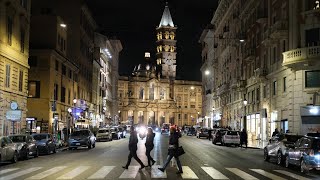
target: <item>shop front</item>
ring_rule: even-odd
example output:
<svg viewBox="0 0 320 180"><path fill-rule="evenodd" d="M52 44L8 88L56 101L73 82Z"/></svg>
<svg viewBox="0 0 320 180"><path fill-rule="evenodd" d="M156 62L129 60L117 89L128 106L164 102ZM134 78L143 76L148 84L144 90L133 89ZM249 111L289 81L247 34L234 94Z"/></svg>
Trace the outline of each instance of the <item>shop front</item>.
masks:
<svg viewBox="0 0 320 180"><path fill-rule="evenodd" d="M308 133L316 132L320 132L320 106L303 106L300 108L301 118L301 134L304 135Z"/></svg>

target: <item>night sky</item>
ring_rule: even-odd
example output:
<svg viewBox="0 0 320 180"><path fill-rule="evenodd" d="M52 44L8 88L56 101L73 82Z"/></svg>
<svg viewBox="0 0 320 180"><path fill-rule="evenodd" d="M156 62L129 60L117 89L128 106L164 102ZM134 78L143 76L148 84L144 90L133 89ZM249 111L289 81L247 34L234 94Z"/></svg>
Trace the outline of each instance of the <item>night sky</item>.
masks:
<svg viewBox="0 0 320 180"><path fill-rule="evenodd" d="M123 48L122 52L120 53L119 72L120 75L130 75L135 65L144 62L144 52L149 51L155 61L156 45L156 28L160 22L166 1L162 0L87 0L88 5L100 29L98 31L108 37L116 36L121 41ZM200 70L201 64L201 46L198 41L202 31L211 20L218 0L168 0L170 11L174 24L178 27L177 32L177 75L176 79L194 80L201 81L201 74Z"/></svg>

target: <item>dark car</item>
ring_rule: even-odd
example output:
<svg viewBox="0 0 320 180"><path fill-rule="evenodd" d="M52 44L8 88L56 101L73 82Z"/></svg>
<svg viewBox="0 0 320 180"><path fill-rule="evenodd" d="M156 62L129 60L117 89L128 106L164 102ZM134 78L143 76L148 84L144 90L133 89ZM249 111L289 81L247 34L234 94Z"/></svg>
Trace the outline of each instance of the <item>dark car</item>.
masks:
<svg viewBox="0 0 320 180"><path fill-rule="evenodd" d="M311 170L313 169L320 170L320 137L314 137L307 136L300 138L294 145L290 145L290 149L287 152L285 160L285 166L289 168L289 165L293 165L300 166L300 170L303 174L304 172L308 173L310 169Z"/></svg>
<svg viewBox="0 0 320 180"><path fill-rule="evenodd" d="M227 129L223 129L219 128L220 129L216 129L212 131L212 143L214 144L221 143L222 145L222 138L224 134L228 131Z"/></svg>
<svg viewBox="0 0 320 180"><path fill-rule="evenodd" d="M56 153L56 145L54 140L52 134L48 133L41 133L39 134L32 134L32 137L36 140L36 144L38 149L38 153L41 153L50 154L51 152Z"/></svg>
<svg viewBox="0 0 320 180"><path fill-rule="evenodd" d="M208 136L208 129L206 128L201 128L199 129L198 130L196 136L198 138L199 138L203 137L208 138L209 134Z"/></svg>
<svg viewBox="0 0 320 180"><path fill-rule="evenodd" d="M88 147L88 149L94 148L95 147L95 143L96 139L92 132L88 129L82 129L72 132L71 134L68 141L68 146L69 150L73 149L77 149L79 147Z"/></svg>
<svg viewBox="0 0 320 180"><path fill-rule="evenodd" d="M187 137L189 135L194 136L192 135L196 135L196 129L194 127L190 127L192 128L189 128L186 134L187 134Z"/></svg>
<svg viewBox="0 0 320 180"><path fill-rule="evenodd" d="M169 133L171 124L169 123L163 123L161 130L161 134L164 134Z"/></svg>
<svg viewBox="0 0 320 180"><path fill-rule="evenodd" d="M17 147L19 159L29 159L30 156L37 157L38 157L38 149L36 143L36 142L32 136L28 134L21 134L19 135L12 135L8 136L16 146Z"/></svg>

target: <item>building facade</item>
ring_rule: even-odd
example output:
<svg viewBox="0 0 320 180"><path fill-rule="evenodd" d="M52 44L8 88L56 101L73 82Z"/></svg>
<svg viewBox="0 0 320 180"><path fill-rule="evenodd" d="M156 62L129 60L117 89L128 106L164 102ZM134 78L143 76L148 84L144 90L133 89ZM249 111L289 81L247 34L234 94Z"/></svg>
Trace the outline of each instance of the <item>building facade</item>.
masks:
<svg viewBox="0 0 320 180"><path fill-rule="evenodd" d="M169 123L179 125L177 126L202 124L201 110L202 100L202 94L201 83L196 81L178 80L176 78L176 31L177 27L173 23L168 6L166 6L163 13L162 18L159 25L156 29L157 35L157 48L156 61L154 62L151 57L150 53L145 53L145 62L136 66L133 71L131 76L127 77L120 77L118 85L118 92L119 112L120 121L124 123L133 124L141 123L146 124L161 125L164 123Z"/></svg>
<svg viewBox="0 0 320 180"><path fill-rule="evenodd" d="M203 82L204 92L208 92L213 100L213 105L206 101L207 114L213 112L213 123L238 129L247 129L249 140L267 140L276 128L284 133L289 132L301 134L318 131L320 123L315 120L320 118L320 103L319 92L320 88L319 73L320 68L318 60L319 56L317 51L319 39L319 26L317 14L319 10L319 2L310 0L306 1L290 1L270 0L264 1L244 0L240 1L232 0L221 0L209 26L204 31L201 41L204 47L203 54L204 63L201 70L206 78L213 79L213 83L208 80ZM205 75L207 70L210 74Z"/></svg>
<svg viewBox="0 0 320 180"><path fill-rule="evenodd" d="M28 71L29 67L28 63L29 49L30 13L31 6L30 1L22 0L6 0L0 2L0 12L1 10L0 19L0 136L19 133L23 131L26 127L27 101L27 91Z"/></svg>

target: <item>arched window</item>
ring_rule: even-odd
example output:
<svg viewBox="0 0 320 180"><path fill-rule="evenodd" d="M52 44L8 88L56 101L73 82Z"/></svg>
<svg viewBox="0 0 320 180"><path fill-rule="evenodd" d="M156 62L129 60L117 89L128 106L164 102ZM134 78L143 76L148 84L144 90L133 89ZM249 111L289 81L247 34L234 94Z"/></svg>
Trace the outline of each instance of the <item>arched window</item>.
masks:
<svg viewBox="0 0 320 180"><path fill-rule="evenodd" d="M139 99L143 99L144 92L144 88L142 87L140 87Z"/></svg>
<svg viewBox="0 0 320 180"><path fill-rule="evenodd" d="M149 92L149 98L150 100L154 100L154 85L153 83L150 87Z"/></svg>

